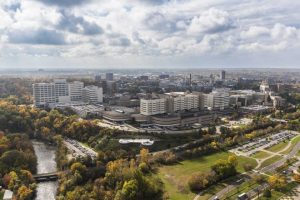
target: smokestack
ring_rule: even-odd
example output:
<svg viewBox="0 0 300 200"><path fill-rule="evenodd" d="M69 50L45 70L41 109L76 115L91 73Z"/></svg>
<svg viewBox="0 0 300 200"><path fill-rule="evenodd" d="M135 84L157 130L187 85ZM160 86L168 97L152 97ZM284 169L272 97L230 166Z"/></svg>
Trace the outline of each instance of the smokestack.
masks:
<svg viewBox="0 0 300 200"><path fill-rule="evenodd" d="M192 86L192 75L190 73L190 86Z"/></svg>

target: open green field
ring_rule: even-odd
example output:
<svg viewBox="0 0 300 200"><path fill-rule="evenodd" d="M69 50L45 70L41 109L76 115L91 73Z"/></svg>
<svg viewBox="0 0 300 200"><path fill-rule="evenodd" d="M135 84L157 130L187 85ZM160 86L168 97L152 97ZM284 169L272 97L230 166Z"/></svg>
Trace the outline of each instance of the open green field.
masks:
<svg viewBox="0 0 300 200"><path fill-rule="evenodd" d="M291 141L291 146L286 150L280 153L285 154L286 154L290 153L297 143L300 142L300 136L298 136L294 137Z"/></svg>
<svg viewBox="0 0 300 200"><path fill-rule="evenodd" d="M165 184L165 188L167 192L170 199L175 200L187 200L192 199L197 194L191 193L187 184L189 179L194 173L203 172L209 172L210 168L217 160L221 159L226 160L229 155L233 155L233 153L227 152L222 152L189 160L185 160L177 164L169 166L164 166L159 169L158 176L162 179ZM238 165L237 169L240 173L244 172L243 165L246 163L254 164L252 165L255 166L258 164L254 159L238 156ZM200 199L206 199L217 191L226 186L220 183L220 184L216 185L206 192Z"/></svg>
<svg viewBox="0 0 300 200"><path fill-rule="evenodd" d="M282 157L277 155L274 156L266 160L261 164L260 168L262 168L269 165L273 164L275 162L280 161L278 160L282 159Z"/></svg>
<svg viewBox="0 0 300 200"><path fill-rule="evenodd" d="M278 152L283 150L289 143L290 142L281 142L271 147L266 149L267 150L273 152Z"/></svg>
<svg viewBox="0 0 300 200"><path fill-rule="evenodd" d="M268 153L263 151L259 151L252 156L252 157L258 159L262 159L267 157L271 155L271 154Z"/></svg>

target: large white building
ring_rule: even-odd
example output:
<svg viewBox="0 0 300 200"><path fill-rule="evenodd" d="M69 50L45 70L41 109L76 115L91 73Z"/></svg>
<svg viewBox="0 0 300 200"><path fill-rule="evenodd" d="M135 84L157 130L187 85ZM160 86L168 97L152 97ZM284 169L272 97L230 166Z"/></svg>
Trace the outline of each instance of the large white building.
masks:
<svg viewBox="0 0 300 200"><path fill-rule="evenodd" d="M33 89L34 105L38 107L41 107L46 106L49 104L54 103L56 102L55 89L55 85L52 83L36 83L34 84L33 85Z"/></svg>
<svg viewBox="0 0 300 200"><path fill-rule="evenodd" d="M61 96L69 96L68 84L66 80L67 79L54 79L54 83L53 81L55 88L55 95L57 98Z"/></svg>
<svg viewBox="0 0 300 200"><path fill-rule="evenodd" d="M69 88L69 92L70 100L73 101L82 101L82 92L84 87L84 83L79 81L75 81L71 83L70 82L68 86Z"/></svg>
<svg viewBox="0 0 300 200"><path fill-rule="evenodd" d="M51 106L55 104L62 103L66 103L79 102L83 101L87 103L99 103L103 102L103 89L96 86L88 86L84 88L84 83L79 81L75 81L69 84L65 79L56 79L50 83L37 83L33 84L33 89L34 105L38 107Z"/></svg>
<svg viewBox="0 0 300 200"><path fill-rule="evenodd" d="M188 110L192 109L199 108L199 95L193 94L187 94L183 92L174 92L170 93L166 93L168 101L168 106L169 112L174 112L182 110Z"/></svg>
<svg viewBox="0 0 300 200"><path fill-rule="evenodd" d="M153 115L162 114L167 112L166 107L166 98L159 98L157 99L141 99L140 104L140 113L143 115L149 116Z"/></svg>
<svg viewBox="0 0 300 200"><path fill-rule="evenodd" d="M82 100L87 103L102 103L103 101L103 89L96 86L88 86L84 88L83 87L82 94Z"/></svg>
<svg viewBox="0 0 300 200"><path fill-rule="evenodd" d="M229 90L225 89L217 89L208 94L204 94L205 98L204 99L204 104L205 106L213 109L217 109L224 110L224 109L229 107L229 101L230 97L229 94Z"/></svg>
<svg viewBox="0 0 300 200"><path fill-rule="evenodd" d="M181 92L173 92L171 93L167 93L162 95L158 95L160 96L159 98L141 99L140 106L140 113L147 116L161 114L167 113L171 113L184 110L198 109L200 106L200 98L198 94L187 93Z"/></svg>

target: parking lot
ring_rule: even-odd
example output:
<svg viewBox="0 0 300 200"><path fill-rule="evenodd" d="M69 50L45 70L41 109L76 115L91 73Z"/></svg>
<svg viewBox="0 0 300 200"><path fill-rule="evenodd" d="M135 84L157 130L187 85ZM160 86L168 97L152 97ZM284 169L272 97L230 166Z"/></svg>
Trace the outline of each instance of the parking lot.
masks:
<svg viewBox="0 0 300 200"><path fill-rule="evenodd" d="M140 130L128 124L124 123L116 123L105 120L101 120L103 121L98 122L98 125L101 127L110 128L126 131L134 132L138 132Z"/></svg>
<svg viewBox="0 0 300 200"><path fill-rule="evenodd" d="M273 146L283 141L288 139L288 140L296 136L296 133L289 131L282 131L282 132L274 134L268 137L260 138L254 140L236 148L231 150L231 152L236 153L234 154L245 156L249 156L253 155L257 152Z"/></svg>
<svg viewBox="0 0 300 200"><path fill-rule="evenodd" d="M96 159L97 155L97 152L96 152L90 148L84 146L78 142L78 141L67 138L64 141L64 143L69 150L70 151L71 151L73 157L80 158L86 157L88 156L92 158L92 159Z"/></svg>

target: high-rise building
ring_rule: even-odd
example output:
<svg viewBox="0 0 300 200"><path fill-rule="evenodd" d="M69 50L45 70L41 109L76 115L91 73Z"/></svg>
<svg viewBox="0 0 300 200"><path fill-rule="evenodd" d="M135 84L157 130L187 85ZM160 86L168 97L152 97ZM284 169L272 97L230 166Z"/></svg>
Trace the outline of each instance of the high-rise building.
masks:
<svg viewBox="0 0 300 200"><path fill-rule="evenodd" d="M161 95L159 95L159 98L141 99L140 104L140 113L144 115L154 115L168 113L172 113L185 110L198 109L200 108L200 94L202 95L202 93L196 94L191 93L177 92L171 92L173 93L168 93Z"/></svg>
<svg viewBox="0 0 300 200"><path fill-rule="evenodd" d="M167 100L167 104L168 112L174 112L182 110L188 110L192 109L199 108L199 95L193 94L187 94L183 92L174 92L170 93L166 93Z"/></svg>
<svg viewBox="0 0 300 200"><path fill-rule="evenodd" d="M107 94L112 96L113 95L117 92L117 85L115 81L106 81L106 92Z"/></svg>
<svg viewBox="0 0 300 200"><path fill-rule="evenodd" d="M79 81L75 81L71 83L69 83L68 87L69 85L69 90L70 100L73 101L82 101L82 91L84 87L84 83Z"/></svg>
<svg viewBox="0 0 300 200"><path fill-rule="evenodd" d="M68 96L68 84L66 80L67 79L54 79L55 91L55 93L56 97L63 96Z"/></svg>
<svg viewBox="0 0 300 200"><path fill-rule="evenodd" d="M34 84L33 85L33 89L34 105L37 107L43 107L48 105L49 104L54 103L56 102L55 89L55 85L52 83L36 83Z"/></svg>
<svg viewBox="0 0 300 200"><path fill-rule="evenodd" d="M226 73L223 69L220 73L220 78L221 80L225 80L226 78Z"/></svg>
<svg viewBox="0 0 300 200"><path fill-rule="evenodd" d="M101 82L101 75L96 75L95 78L96 83L97 82Z"/></svg>
<svg viewBox="0 0 300 200"><path fill-rule="evenodd" d="M143 115L149 116L154 115L166 113L166 99L164 98L160 98L156 99L141 99L140 104L140 113Z"/></svg>
<svg viewBox="0 0 300 200"><path fill-rule="evenodd" d="M102 103L103 101L103 89L96 86L88 86L84 88L83 87L82 94L82 98L84 102L89 103Z"/></svg>
<svg viewBox="0 0 300 200"><path fill-rule="evenodd" d="M204 99L204 105L213 109L217 109L224 110L224 109L229 107L229 102L230 98L229 93L229 91L230 90L222 88L224 89L217 89L208 94L204 94L205 98Z"/></svg>
<svg viewBox="0 0 300 200"><path fill-rule="evenodd" d="M112 73L106 73L106 80L109 81L113 81L114 77L114 74Z"/></svg>

